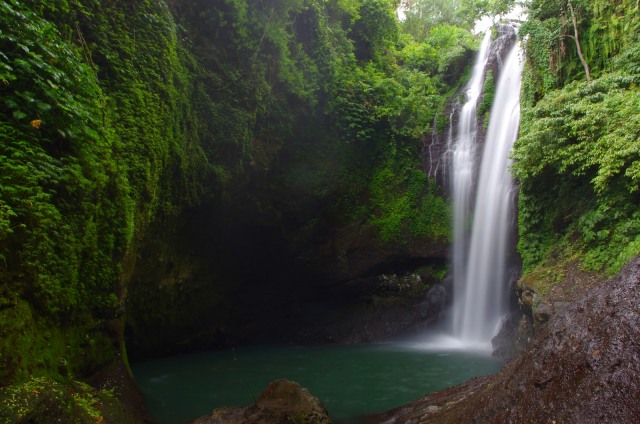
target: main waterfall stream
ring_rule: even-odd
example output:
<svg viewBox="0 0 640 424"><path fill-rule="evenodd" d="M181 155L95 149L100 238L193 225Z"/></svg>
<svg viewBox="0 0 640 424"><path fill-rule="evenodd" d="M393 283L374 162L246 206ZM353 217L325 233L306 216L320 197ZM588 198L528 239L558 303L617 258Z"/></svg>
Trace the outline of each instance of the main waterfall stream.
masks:
<svg viewBox="0 0 640 424"><path fill-rule="evenodd" d="M473 184L475 173L475 162L477 143L477 104L482 91L486 65L489 55L489 49L491 38L491 32L487 31L484 37L465 91L466 101L460 112L458 124L457 141L453 147L452 180L452 191L454 210L454 241L453 258L454 302L453 325L455 334L459 336L462 325L461 321L464 317L463 303L457 301L465 291L468 260L469 242L469 222L472 211L472 204Z"/></svg>
<svg viewBox="0 0 640 424"><path fill-rule="evenodd" d="M491 112L477 185L474 207L470 207L475 172L476 124L476 106L485 71L486 57L485 46L488 42L486 35L467 89L467 101L461 112L457 144L454 150L453 171L454 222L455 232L453 261L454 265L453 336L464 346L490 349L491 341L502 318L507 313L507 261L510 231L513 226L512 202L513 183L509 170L509 153L516 139L519 126L520 110L519 102L523 61L520 46L515 43L502 66ZM469 221L473 225L468 228Z"/></svg>

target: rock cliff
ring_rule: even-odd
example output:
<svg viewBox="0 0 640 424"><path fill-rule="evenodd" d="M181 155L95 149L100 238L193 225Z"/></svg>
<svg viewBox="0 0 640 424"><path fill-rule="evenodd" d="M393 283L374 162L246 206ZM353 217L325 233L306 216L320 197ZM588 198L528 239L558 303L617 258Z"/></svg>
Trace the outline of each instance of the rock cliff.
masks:
<svg viewBox="0 0 640 424"><path fill-rule="evenodd" d="M637 339L640 328L640 257L636 257L616 276L583 293L578 299L555 313L523 352L496 375L477 378L458 386L426 396L409 405L372 418L369 422L404 423L512 423L535 422L599 423L603 422L632 423L640 416L640 404L636 401L640 396L640 344Z"/></svg>

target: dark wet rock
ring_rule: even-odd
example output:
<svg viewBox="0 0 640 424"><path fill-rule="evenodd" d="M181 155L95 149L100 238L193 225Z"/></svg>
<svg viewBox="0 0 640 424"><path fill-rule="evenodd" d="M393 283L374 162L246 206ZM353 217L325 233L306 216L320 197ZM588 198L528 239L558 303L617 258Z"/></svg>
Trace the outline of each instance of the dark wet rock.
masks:
<svg viewBox="0 0 640 424"><path fill-rule="evenodd" d="M91 377L87 381L94 389L114 394L113 404L116 410L118 419L107 420L104 422L117 422L118 424L135 423L148 423L152 422L148 415L143 394L137 384L128 368L124 363L120 355L118 355L113 365L102 369ZM131 417L128 419L123 419L123 417Z"/></svg>
<svg viewBox="0 0 640 424"><path fill-rule="evenodd" d="M220 408L213 411L212 415L197 419L190 424L289 424L294 423L317 424L331 424L327 411L320 401L297 383L284 379L271 382L259 396L254 404L249 406L236 408Z"/></svg>
<svg viewBox="0 0 640 424"><path fill-rule="evenodd" d="M554 313L552 308L549 304L545 303L538 303L532 308L533 312L534 327L538 328L548 322L553 314Z"/></svg>
<svg viewBox="0 0 640 424"><path fill-rule="evenodd" d="M535 328L538 329L546 323L551 317L555 311L551 300L538 295L533 289L525 288L521 290L518 303L523 313L530 317Z"/></svg>
<svg viewBox="0 0 640 424"><path fill-rule="evenodd" d="M544 423L635 423L640 415L640 322L640 256L632 261L615 277L581 294L576 301L556 311L547 324L539 330L527 349L496 375L476 378L466 383L424 397L411 404L372 418L370 422L405 423L522 423L527 422Z"/></svg>
<svg viewBox="0 0 640 424"><path fill-rule="evenodd" d="M444 310L447 300L447 294L445 288L441 285L437 285L430 288L428 291L426 296L430 309L437 311L439 313Z"/></svg>
<svg viewBox="0 0 640 424"><path fill-rule="evenodd" d="M324 311L325 318L318 319L306 326L294 342L301 343L313 343L319 341L323 342L351 344L386 341L404 336L411 336L423 332L427 326L439 320L447 305L448 295L446 289L440 284L436 275L427 266L408 273L385 274L344 284L343 295L334 299L334 303L347 300L351 307L341 310L331 305L326 306L335 310L329 317ZM305 313L312 314L307 308Z"/></svg>
<svg viewBox="0 0 640 424"><path fill-rule="evenodd" d="M513 314L509 314L502 322L497 334L491 340L492 343L493 355L504 360L510 360L515 354L514 350L515 346L513 342L516 338L517 325L515 324L515 320Z"/></svg>
<svg viewBox="0 0 640 424"><path fill-rule="evenodd" d="M553 313L560 313L564 311L570 307L571 306L571 302L561 301L557 301L552 303Z"/></svg>
<svg viewBox="0 0 640 424"><path fill-rule="evenodd" d="M526 347L533 337L534 333L533 328L529 320L525 315L521 315L518 325L515 342L517 351L515 352L519 353Z"/></svg>
<svg viewBox="0 0 640 424"><path fill-rule="evenodd" d="M531 290L527 289L524 289L520 297L520 301L523 306L525 307L532 308L535 302L535 300L537 296L535 292Z"/></svg>
<svg viewBox="0 0 640 424"><path fill-rule="evenodd" d="M492 340L493 356L500 358L506 362L512 359L525 348L533 336L533 328L527 316L513 312L506 317L503 321L497 334Z"/></svg>
<svg viewBox="0 0 640 424"><path fill-rule="evenodd" d="M500 73L502 68L503 62L514 43L517 41L517 35L515 27L510 24L497 25L498 37L492 41L490 52L487 62L487 69L491 70L493 73L495 81L498 81Z"/></svg>
<svg viewBox="0 0 640 424"><path fill-rule="evenodd" d="M423 140L422 154L423 158L423 169L429 178L433 178L444 187L448 189L452 180L451 171L452 152L448 143L451 137L455 138L458 124L459 112L461 106L460 100L465 98L464 91L467 87L463 87L450 99L452 100L444 115L445 120L451 120L450 125L445 125L445 127L426 135ZM503 61L513 44L518 39L514 25L506 24L497 26L498 37L492 41L486 69L493 73L494 81L498 80L501 70ZM480 115L478 125L477 144L483 145L486 134L482 122L483 117ZM478 148L475 152L477 164L482 154L482 148ZM483 96L478 99L479 105L482 101ZM468 64L473 59L468 58ZM479 172L479 167L477 167L476 172ZM437 129L438 125L433 126Z"/></svg>

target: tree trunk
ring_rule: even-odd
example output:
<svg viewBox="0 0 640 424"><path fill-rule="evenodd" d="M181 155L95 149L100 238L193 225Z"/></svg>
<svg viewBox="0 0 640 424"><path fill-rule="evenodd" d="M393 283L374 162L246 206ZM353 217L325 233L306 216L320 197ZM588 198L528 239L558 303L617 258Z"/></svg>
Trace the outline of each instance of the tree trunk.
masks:
<svg viewBox="0 0 640 424"><path fill-rule="evenodd" d="M591 76L589 67L586 61L582 52L579 37L577 24L574 9L570 0L568 4L571 14L572 21L575 35L570 38L573 38L576 44L578 54L586 73L586 78L589 83L591 80Z"/></svg>

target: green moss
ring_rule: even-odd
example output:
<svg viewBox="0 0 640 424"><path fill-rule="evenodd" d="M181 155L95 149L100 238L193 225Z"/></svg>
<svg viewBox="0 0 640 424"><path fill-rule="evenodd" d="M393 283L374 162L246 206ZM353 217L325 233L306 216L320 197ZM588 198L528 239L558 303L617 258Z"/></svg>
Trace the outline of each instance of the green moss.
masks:
<svg viewBox="0 0 640 424"><path fill-rule="evenodd" d="M485 129L489 127L488 126L491 108L493 104L495 93L495 84L492 71L488 70L484 82L482 99L479 105L478 104L477 114L483 121L483 126Z"/></svg>
<svg viewBox="0 0 640 424"><path fill-rule="evenodd" d="M39 315L27 301L16 299L10 300L3 297L3 305L0 311L0 360L3 365L1 371L0 380L4 385L11 381L23 381L30 376L65 376L86 375L114 361L114 356L112 335L105 329L106 324L98 321L91 317L83 317L76 325L56 323L46 316Z"/></svg>
<svg viewBox="0 0 640 424"><path fill-rule="evenodd" d="M29 379L22 383L0 389L0 402L3 406L0 410L0 422L17 424L24 423L38 423L63 422L73 424L81 424L118 423L126 424L136 422L134 417L117 399L113 392L106 390L98 391L84 383L70 380L58 381L43 377Z"/></svg>
<svg viewBox="0 0 640 424"><path fill-rule="evenodd" d="M407 241L411 238L417 237L429 240L449 240L451 235L450 208L447 202L442 195L438 193L434 182L428 182L425 174L421 171L411 167L412 156L395 152L395 154L388 154L387 166L380 169L374 174L371 184L371 196L370 201L373 212L369 222L379 228L381 239L387 241Z"/></svg>
<svg viewBox="0 0 640 424"><path fill-rule="evenodd" d="M552 265L542 265L527 273L518 281L518 285L522 288L527 288L542 296L546 296L554 285L560 283L565 277L567 263L557 263Z"/></svg>
<svg viewBox="0 0 640 424"><path fill-rule="evenodd" d="M195 109L208 107L206 94L197 86L200 73L193 58L181 47L172 15L163 2L111 3L51 1L46 3L13 0L0 4L0 21L5 29L0 34L0 156L0 296L3 338L0 342L1 381L24 381L29 375L64 376L86 375L114 360L122 325L118 323L126 289L124 264L148 223L202 199L212 172L199 142L202 129Z"/></svg>

